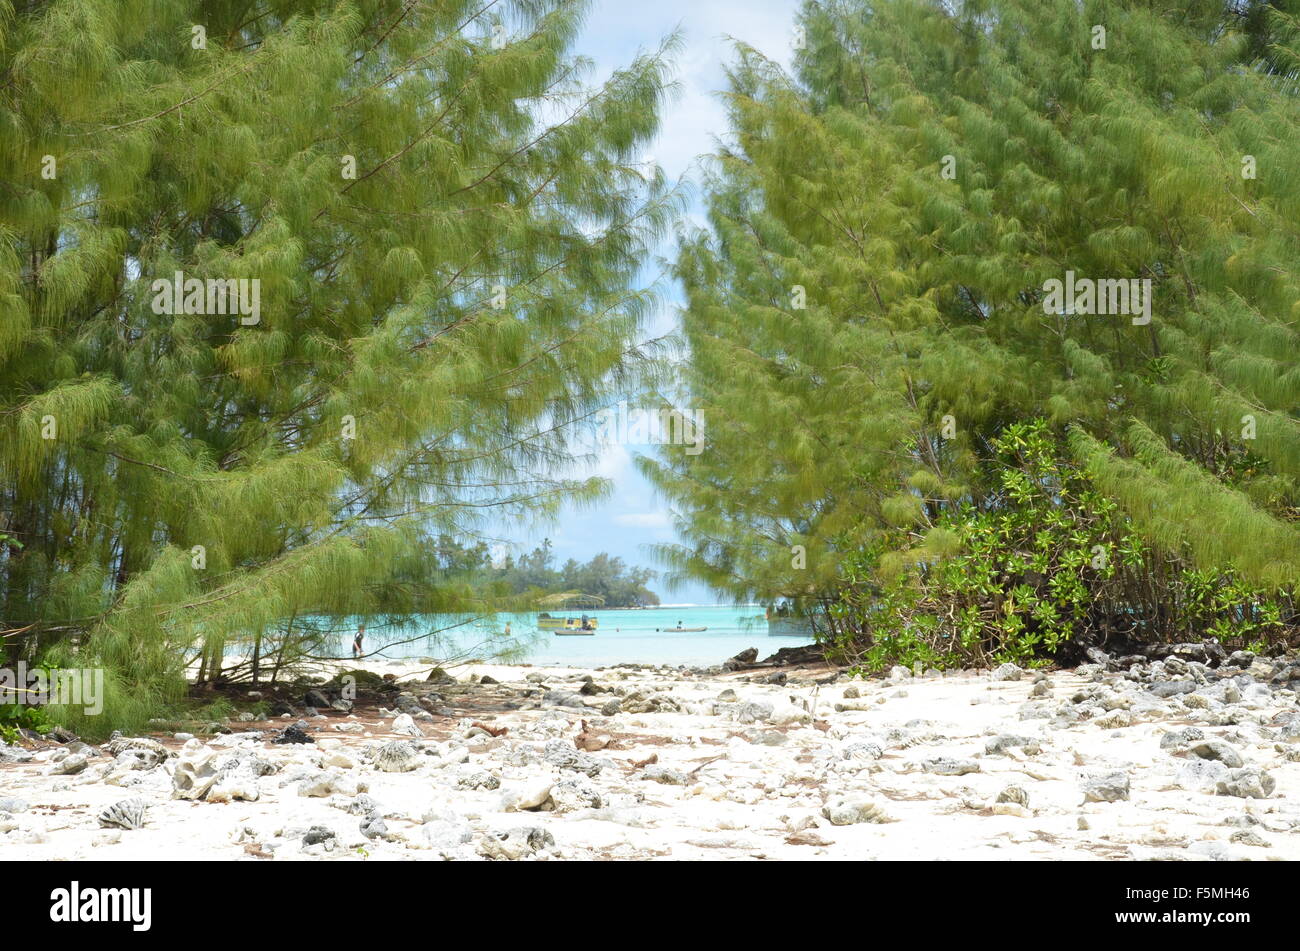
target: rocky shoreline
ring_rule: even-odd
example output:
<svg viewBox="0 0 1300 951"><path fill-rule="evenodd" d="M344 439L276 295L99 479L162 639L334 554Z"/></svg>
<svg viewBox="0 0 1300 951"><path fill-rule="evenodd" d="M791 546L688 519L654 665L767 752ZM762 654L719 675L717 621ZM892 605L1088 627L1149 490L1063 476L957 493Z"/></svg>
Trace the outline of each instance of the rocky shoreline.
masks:
<svg viewBox="0 0 1300 951"><path fill-rule="evenodd" d="M718 667L692 670L631 665L591 670L472 664L454 676L410 662L377 662L298 690L298 703L276 700L266 721L246 713L211 736L164 732L91 746L71 738L0 747L0 855L7 859L462 860L757 859L1034 859L1281 860L1300 856L1300 658L1263 659L1194 644L1165 646L1157 656L1089 654L1093 662L1070 671L1030 672L1016 668L921 674L897 667L886 677L859 681L795 655L796 666L762 663L747 652Z"/></svg>

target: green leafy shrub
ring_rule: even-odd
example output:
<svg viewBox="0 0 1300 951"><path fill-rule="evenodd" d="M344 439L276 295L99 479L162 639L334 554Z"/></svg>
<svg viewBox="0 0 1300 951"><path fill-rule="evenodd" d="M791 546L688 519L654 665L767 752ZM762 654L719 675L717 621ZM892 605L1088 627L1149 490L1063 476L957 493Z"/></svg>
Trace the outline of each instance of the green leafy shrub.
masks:
<svg viewBox="0 0 1300 951"><path fill-rule="evenodd" d="M1235 647L1281 648L1295 632L1295 606L1288 593L1250 588L1231 570L1218 573L1195 570L1177 556L1153 550L1065 449L1066 442L1041 421L1008 426L991 444L994 491L945 512L900 565L888 555L902 539L885 537L875 548L854 550L841 561L845 595L831 610L834 653L865 670L918 662L936 668L1016 662L1023 665L1078 661L1089 644L1120 651L1144 643L1213 638Z"/></svg>
<svg viewBox="0 0 1300 951"><path fill-rule="evenodd" d="M0 739L11 744L21 739L20 729L25 729L40 733L45 733L52 729L53 725L43 709L38 706L19 704L0 704Z"/></svg>

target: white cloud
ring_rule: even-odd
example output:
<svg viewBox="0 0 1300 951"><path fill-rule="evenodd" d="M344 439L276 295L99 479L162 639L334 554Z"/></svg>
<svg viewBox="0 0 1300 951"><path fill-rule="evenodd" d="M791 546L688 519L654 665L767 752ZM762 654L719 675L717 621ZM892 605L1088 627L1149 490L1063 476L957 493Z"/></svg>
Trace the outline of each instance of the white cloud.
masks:
<svg viewBox="0 0 1300 951"><path fill-rule="evenodd" d="M619 480L629 474L632 468L632 456L623 445L615 443L608 443L603 446L591 474L605 478Z"/></svg>
<svg viewBox="0 0 1300 951"><path fill-rule="evenodd" d="M652 5L633 5L624 0L597 0L577 48L596 62L598 79L627 64L637 50L653 50L664 37L680 26L684 45L674 60L674 77L680 90L677 98L665 106L660 137L648 147L643 158L656 160L671 179L685 174L699 156L715 149L715 136L726 129L725 112L717 93L725 87L724 67L733 57L732 39L743 41L784 66L790 64L794 18L800 0L658 0Z"/></svg>

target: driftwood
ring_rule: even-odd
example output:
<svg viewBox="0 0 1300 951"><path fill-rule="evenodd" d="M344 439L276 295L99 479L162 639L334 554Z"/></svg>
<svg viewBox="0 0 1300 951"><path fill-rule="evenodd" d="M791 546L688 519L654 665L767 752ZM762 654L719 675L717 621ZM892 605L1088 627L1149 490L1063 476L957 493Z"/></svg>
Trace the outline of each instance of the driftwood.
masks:
<svg viewBox="0 0 1300 951"><path fill-rule="evenodd" d="M738 671L789 666L801 664L817 664L825 661L821 646L813 644L794 647L783 647L762 661L757 660L758 652L757 648L750 648L725 661L722 666L730 671Z"/></svg>

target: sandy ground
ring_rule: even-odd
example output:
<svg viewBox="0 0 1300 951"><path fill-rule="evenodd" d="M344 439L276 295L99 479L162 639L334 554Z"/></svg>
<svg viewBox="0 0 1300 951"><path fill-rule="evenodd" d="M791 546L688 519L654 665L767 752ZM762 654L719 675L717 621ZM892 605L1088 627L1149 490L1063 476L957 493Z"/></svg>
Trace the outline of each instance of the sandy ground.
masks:
<svg viewBox="0 0 1300 951"><path fill-rule="evenodd" d="M158 734L168 757L58 746L0 753L28 761L0 764L0 859L6 860L565 859L1096 859L1292 859L1300 857L1300 712L1294 690L1246 682L1271 672L1257 663L1235 689L1213 679L1195 692L1158 698L1143 684L1095 669L998 679L988 671L852 682L828 669L786 669L787 683L769 683L771 670L710 676L659 668L576 669L481 665L457 669L454 683L426 683L427 666L383 661L362 666L399 681L376 701L302 717L313 743L276 744L273 733L299 721L290 713L266 722L232 723L233 733L195 739ZM107 806L140 799L143 828L104 827L97 817ZM173 798L186 783L205 798ZM84 768L65 774L76 755L88 755Z"/></svg>

